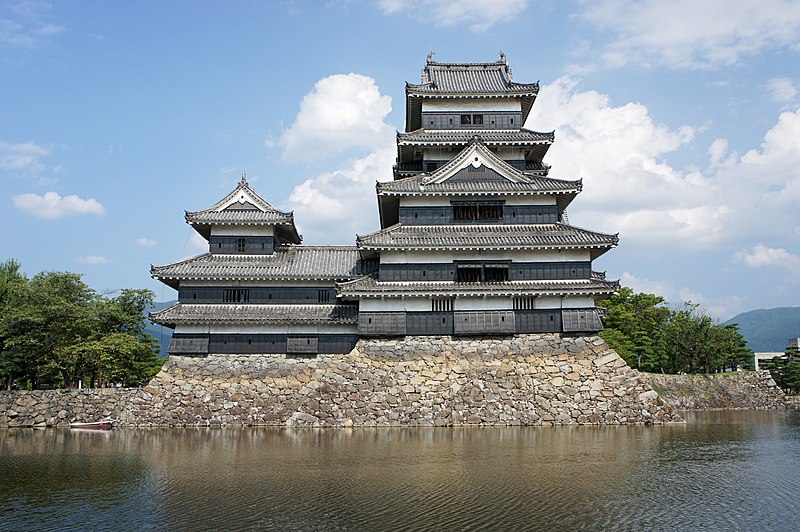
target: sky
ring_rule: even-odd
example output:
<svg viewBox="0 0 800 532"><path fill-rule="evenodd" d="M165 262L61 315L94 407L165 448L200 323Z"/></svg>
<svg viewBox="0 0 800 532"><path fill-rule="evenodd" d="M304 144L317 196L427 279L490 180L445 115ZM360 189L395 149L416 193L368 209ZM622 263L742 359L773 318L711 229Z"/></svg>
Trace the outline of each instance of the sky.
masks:
<svg viewBox="0 0 800 532"><path fill-rule="evenodd" d="M556 0L399 0L163 2L0 0L0 260L17 258L27 276L50 270L78 272L91 287L104 293L125 288L153 288L159 301L174 299L175 292L149 277L150 265L170 263L203 252L205 243L184 221L184 210L205 210L233 189L244 171L252 187L279 209L292 210L305 244L354 244L355 236L379 229L374 183L392 179L396 132L405 130L404 83L418 83L428 52L441 62L487 62L505 54L517 82L541 82L541 89L525 128L556 133L546 159L553 178L583 179L584 189L568 209L572 225L620 235L620 244L592 265L637 291L659 294L675 306L689 300L722 321L746 310L800 305L800 2L789 0L560 1Z"/></svg>

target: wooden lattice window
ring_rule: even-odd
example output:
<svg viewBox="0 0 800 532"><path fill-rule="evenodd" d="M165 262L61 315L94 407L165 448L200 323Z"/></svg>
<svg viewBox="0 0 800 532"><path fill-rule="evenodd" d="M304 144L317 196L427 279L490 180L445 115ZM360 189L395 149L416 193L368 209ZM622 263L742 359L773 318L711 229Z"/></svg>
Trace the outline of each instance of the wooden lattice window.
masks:
<svg viewBox="0 0 800 532"><path fill-rule="evenodd" d="M452 202L454 220L502 220L504 216L503 213L503 201L494 201L492 202Z"/></svg>
<svg viewBox="0 0 800 532"><path fill-rule="evenodd" d="M448 312L453 310L453 299L432 299L432 312Z"/></svg>
<svg viewBox="0 0 800 532"><path fill-rule="evenodd" d="M245 253L246 249L246 239L242 238L238 238L236 241L236 252L239 253Z"/></svg>
<svg viewBox="0 0 800 532"><path fill-rule="evenodd" d="M223 302L230 303L245 303L249 302L250 290L248 289L223 289Z"/></svg>

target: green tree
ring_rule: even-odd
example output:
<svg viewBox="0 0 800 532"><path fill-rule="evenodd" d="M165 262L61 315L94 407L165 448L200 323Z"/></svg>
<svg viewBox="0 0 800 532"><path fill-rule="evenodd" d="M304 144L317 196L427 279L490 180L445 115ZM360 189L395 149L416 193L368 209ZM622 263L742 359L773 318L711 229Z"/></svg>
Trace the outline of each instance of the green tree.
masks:
<svg viewBox="0 0 800 532"><path fill-rule="evenodd" d="M773 378L780 387L788 393L800 393L800 349L796 346L789 346L783 356L774 357L773 359L764 361L763 368L769 370Z"/></svg>
<svg viewBox="0 0 800 532"><path fill-rule="evenodd" d="M117 297L102 296L82 282L79 275L67 272L42 272L28 281L21 279L4 283L2 275L7 270L6 277L13 278L20 266L14 261L7 261L5 270L0 264L0 294L3 313L0 317L0 374L5 378L8 389L16 379L27 388L54 387L76 387L81 381L93 386L112 382L128 385L146 382L159 370L162 361L158 358L154 338L144 333L144 309L153 302L154 294L148 290L123 289Z"/></svg>
<svg viewBox="0 0 800 532"><path fill-rule="evenodd" d="M727 368L735 369L740 365L750 364L752 354L746 347L746 343L735 325L718 324L695 304L687 303L679 310L671 310L663 298L652 294L635 293L629 287L622 287L618 293L604 301L599 302L599 306L607 308L608 314L604 321L604 329L600 334L612 348L620 354L631 366L644 371L671 373L686 372L690 373L723 371Z"/></svg>
<svg viewBox="0 0 800 532"><path fill-rule="evenodd" d="M635 293L629 287L622 287L618 293L603 301L599 302L599 306L608 308L608 315L604 322L605 329L600 333L601 337L633 367L647 371L668 371L665 367L665 349L663 339L665 327L670 315L670 311L662 297L651 294Z"/></svg>
<svg viewBox="0 0 800 532"><path fill-rule="evenodd" d="M12 294L18 290L18 286L27 283L27 279L20 271L21 264L13 258L0 263L0 323L5 315L10 304ZM22 353L7 343L7 337L0 328L0 376L4 377L6 389L10 390L14 382L15 376L22 371L24 363L22 359Z"/></svg>

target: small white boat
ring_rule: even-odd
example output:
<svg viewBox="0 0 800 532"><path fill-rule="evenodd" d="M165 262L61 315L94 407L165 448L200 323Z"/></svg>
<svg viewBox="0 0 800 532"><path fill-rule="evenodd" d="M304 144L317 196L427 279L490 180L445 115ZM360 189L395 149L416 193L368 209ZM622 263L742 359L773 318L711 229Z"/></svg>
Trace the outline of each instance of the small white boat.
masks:
<svg viewBox="0 0 800 532"><path fill-rule="evenodd" d="M70 423L70 429L96 430L111 430L113 424L112 420L101 420L103 421L89 422L74 422Z"/></svg>

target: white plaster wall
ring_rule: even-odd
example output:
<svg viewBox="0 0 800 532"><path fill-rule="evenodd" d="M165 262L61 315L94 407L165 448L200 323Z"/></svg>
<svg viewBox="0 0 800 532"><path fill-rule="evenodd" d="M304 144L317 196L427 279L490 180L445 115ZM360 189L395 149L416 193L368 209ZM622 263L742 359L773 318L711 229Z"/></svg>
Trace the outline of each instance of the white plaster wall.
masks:
<svg viewBox="0 0 800 532"><path fill-rule="evenodd" d="M333 281L295 281L293 282L285 281L203 281L182 280L180 284L182 288L201 287L260 287L258 288L267 287L294 287L329 288L334 286Z"/></svg>
<svg viewBox="0 0 800 532"><path fill-rule="evenodd" d="M451 199L455 201L470 201L487 200L492 201L500 199L496 196L492 196L465 195L456 197L430 196L409 196L400 198L400 206L405 207L417 207L450 206ZM556 205L556 195L524 195L512 196L503 194L502 197L508 205Z"/></svg>
<svg viewBox="0 0 800 532"><path fill-rule="evenodd" d="M359 300L359 312L384 311L415 311L420 312L427 311L431 311L432 306L430 298L422 298L417 297L405 299L397 298L374 299L370 298Z"/></svg>
<svg viewBox="0 0 800 532"><path fill-rule="evenodd" d="M256 226L252 225L233 225L229 226L211 226L211 236L274 236L274 227L261 225Z"/></svg>
<svg viewBox="0 0 800 532"><path fill-rule="evenodd" d="M449 112L470 111L504 111L521 112L521 101L509 98L465 98L463 99L424 99L422 105L422 112Z"/></svg>
<svg viewBox="0 0 800 532"><path fill-rule="evenodd" d="M245 324L214 324L210 325L188 324L181 324L176 327L175 334L185 333L190 334L283 334L357 334L357 325L327 324L291 325Z"/></svg>
<svg viewBox="0 0 800 532"><path fill-rule="evenodd" d="M511 310L513 307L513 299L509 297L460 297L455 299L454 304L454 311L481 310Z"/></svg>
<svg viewBox="0 0 800 532"><path fill-rule="evenodd" d="M590 261L590 250L522 250L506 251L478 250L473 252L461 251L457 252L443 251L385 251L381 253L381 262L389 264L408 263L451 263L456 260L510 260L520 262L551 262L574 261Z"/></svg>
<svg viewBox="0 0 800 532"><path fill-rule="evenodd" d="M461 150L457 150L452 147L434 147L432 148L427 148L423 150L423 160L435 160L433 161L450 160Z"/></svg>

